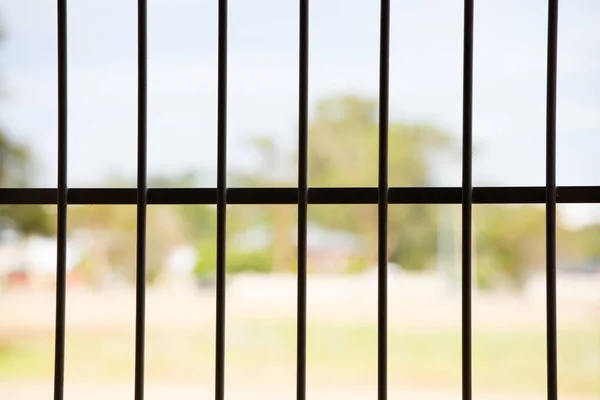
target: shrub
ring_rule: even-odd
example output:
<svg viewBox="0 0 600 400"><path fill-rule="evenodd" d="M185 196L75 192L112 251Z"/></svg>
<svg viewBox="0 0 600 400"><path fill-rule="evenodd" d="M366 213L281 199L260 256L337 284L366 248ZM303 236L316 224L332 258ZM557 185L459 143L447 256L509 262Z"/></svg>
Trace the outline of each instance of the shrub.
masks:
<svg viewBox="0 0 600 400"><path fill-rule="evenodd" d="M271 272L273 268L272 253L271 249L259 251L243 251L235 250L227 251L227 273L234 274L245 272L266 273ZM198 261L194 270L194 275L201 280L210 280L214 278L216 274L216 248L214 243L209 244L205 243L199 246L199 256Z"/></svg>

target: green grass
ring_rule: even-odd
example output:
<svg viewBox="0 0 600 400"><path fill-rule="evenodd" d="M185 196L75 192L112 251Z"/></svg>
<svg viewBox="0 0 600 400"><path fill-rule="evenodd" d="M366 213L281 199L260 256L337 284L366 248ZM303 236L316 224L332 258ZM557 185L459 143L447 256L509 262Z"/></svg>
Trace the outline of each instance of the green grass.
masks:
<svg viewBox="0 0 600 400"><path fill-rule="evenodd" d="M524 330L519 332L475 331L473 345L474 387L480 389L543 393L545 389L545 333ZM371 385L375 384L377 335L375 326L329 324L310 324L308 328L308 379L333 385L340 384ZM417 386L457 388L460 382L461 364L460 331L442 330L422 332L409 332L391 328L389 332L389 378L391 386ZM254 320L227 322L227 373L257 382L272 376L273 372L293 379L295 364L295 322ZM211 384L214 351L212 326L201 330L149 330L147 334L147 360L146 369L149 379ZM66 370L68 379L103 381L133 379L133 330L102 331L72 331L67 336ZM593 330L576 329L559 331L559 384L562 394L583 394L600 396L600 328ZM53 332L0 336L0 380L15 379L47 379L52 376L53 358Z"/></svg>

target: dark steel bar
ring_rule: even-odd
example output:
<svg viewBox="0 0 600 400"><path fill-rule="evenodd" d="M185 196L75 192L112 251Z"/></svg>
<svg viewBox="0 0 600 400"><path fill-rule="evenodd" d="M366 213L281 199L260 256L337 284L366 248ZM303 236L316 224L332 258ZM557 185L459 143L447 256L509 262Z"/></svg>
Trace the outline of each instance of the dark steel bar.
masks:
<svg viewBox="0 0 600 400"><path fill-rule="evenodd" d="M308 192L308 71L309 65L308 61L309 49L309 0L300 0L299 5L299 125L298 152L298 233L298 241L297 256L298 270L297 293L297 362L296 395L297 400L306 400L306 352L307 298L307 230Z"/></svg>
<svg viewBox="0 0 600 400"><path fill-rule="evenodd" d="M378 194L378 382L378 400L387 400L387 293L388 229L388 197L389 193L388 182L388 134L389 112L389 85L390 31L390 0L381 0L380 19L380 58L379 87L379 143Z"/></svg>
<svg viewBox="0 0 600 400"><path fill-rule="evenodd" d="M582 186L578 187L574 186L564 186L560 187L557 187L557 193L556 197L558 203L596 203L600 202L600 187L596 186Z"/></svg>
<svg viewBox="0 0 600 400"><path fill-rule="evenodd" d="M558 0L550 0L548 4L548 29L547 70L547 98L546 121L546 292L547 334L547 400L558 400L557 381L557 326L556 285L556 207L557 199L556 176L556 109L557 87Z"/></svg>
<svg viewBox="0 0 600 400"><path fill-rule="evenodd" d="M472 269L472 207L473 199L472 176L472 112L473 72L473 40L474 0L465 0L464 5L463 95L463 148L462 171L462 308L462 400L471 400L472 396Z"/></svg>
<svg viewBox="0 0 600 400"><path fill-rule="evenodd" d="M227 200L226 160L227 152L227 61L228 5L227 0L219 0L218 13L218 84L217 147L217 237L216 270L216 327L215 400L224 400L225 351L226 287L226 222Z"/></svg>
<svg viewBox="0 0 600 400"><path fill-rule="evenodd" d="M309 188L308 196L309 204L378 204L379 188L358 188Z"/></svg>
<svg viewBox="0 0 600 400"><path fill-rule="evenodd" d="M473 187L473 204L546 204L546 187ZM390 187L389 192L389 204L462 204L462 187ZM68 204L79 205L133 205L137 204L137 188L69 188L68 193ZM227 188L227 204L267 205L280 204L298 204L298 188ZM217 204L217 190L213 188L148 188L147 204L159 205L204 204ZM378 188L308 188L308 204L378 204ZM0 188L0 205L34 204L57 205L58 189L27 189ZM600 203L600 186L557 186L557 204L593 204Z"/></svg>
<svg viewBox="0 0 600 400"><path fill-rule="evenodd" d="M56 205L57 203L57 253L55 331L54 382L54 400L60 400L64 399L65 330L66 314L66 265L67 231L67 141L68 117L67 66L67 0L57 0L58 68L58 175Z"/></svg>
<svg viewBox="0 0 600 400"><path fill-rule="evenodd" d="M149 189L148 194L148 204L178 204L182 205L187 204L216 204L217 200L217 194L215 189L207 188L176 188L165 191L162 189Z"/></svg>
<svg viewBox="0 0 600 400"><path fill-rule="evenodd" d="M473 187L473 204L546 204L546 187ZM389 204L462 204L462 187L390 187L389 192ZM79 205L137 205L137 188L69 188L68 193L68 204ZM298 188L227 188L227 204L265 205L282 204L298 204ZM148 188L148 204L158 205L207 204L217 204L217 190L213 188ZM378 204L378 188L308 188L308 204ZM58 189L26 189L0 188L0 205L34 204L57 205ZM557 186L557 204L593 204L600 203L600 186Z"/></svg>
<svg viewBox="0 0 600 400"><path fill-rule="evenodd" d="M263 204L267 205L272 204L298 204L299 199L298 188L228 188L227 195L227 204Z"/></svg>
<svg viewBox="0 0 600 400"><path fill-rule="evenodd" d="M147 5L146 0L138 0L138 107L137 190L137 211L136 266L136 304L135 349L135 400L143 400L144 396L145 333L145 302L146 280L146 220L147 198Z"/></svg>

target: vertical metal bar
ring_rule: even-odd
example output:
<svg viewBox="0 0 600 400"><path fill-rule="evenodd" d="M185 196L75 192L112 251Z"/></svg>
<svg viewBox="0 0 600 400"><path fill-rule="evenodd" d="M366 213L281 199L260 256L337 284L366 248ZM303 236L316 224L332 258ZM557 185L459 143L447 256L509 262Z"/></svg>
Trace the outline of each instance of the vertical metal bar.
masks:
<svg viewBox="0 0 600 400"><path fill-rule="evenodd" d="M308 200L308 86L309 22L309 0L300 0L299 19L299 111L298 174L298 244L297 253L298 270L297 293L297 380L296 385L297 393L297 400L305 400L306 396L306 327L307 312L306 308L307 300L307 222Z"/></svg>
<svg viewBox="0 0 600 400"><path fill-rule="evenodd" d="M463 146L462 169L462 286L462 400L470 400L472 396L472 118L473 66L473 38L474 0L465 0L464 5L463 91Z"/></svg>
<svg viewBox="0 0 600 400"><path fill-rule="evenodd" d="M226 267L226 206L227 184L226 179L227 131L227 40L228 4L227 0L219 0L218 15L218 82L217 149L217 237L216 270L216 340L215 381L215 399L224 400L225 349L225 335Z"/></svg>
<svg viewBox="0 0 600 400"><path fill-rule="evenodd" d="M556 185L556 109L557 87L558 8L558 0L550 0L548 4L548 36L547 65L547 99L546 122L546 292L547 334L547 399L552 400L558 400L557 385L557 320L556 297Z"/></svg>
<svg viewBox="0 0 600 400"><path fill-rule="evenodd" d="M390 35L390 0L381 0L380 19L380 56L379 91L379 163L378 174L379 178L378 185L378 400L387 400L387 288L388 208L388 134L389 112L389 69Z"/></svg>
<svg viewBox="0 0 600 400"><path fill-rule="evenodd" d="M64 396L65 333L66 301L66 258L67 236L67 131L68 115L67 72L67 0L57 0L58 78L58 175L57 224L57 255L56 288L55 335L54 400L62 400Z"/></svg>
<svg viewBox="0 0 600 400"><path fill-rule="evenodd" d="M138 0L138 108L137 191L137 206L136 271L136 312L135 355L135 400L144 400L144 371L145 349L145 301L146 279L146 219L147 197L147 5L146 0Z"/></svg>

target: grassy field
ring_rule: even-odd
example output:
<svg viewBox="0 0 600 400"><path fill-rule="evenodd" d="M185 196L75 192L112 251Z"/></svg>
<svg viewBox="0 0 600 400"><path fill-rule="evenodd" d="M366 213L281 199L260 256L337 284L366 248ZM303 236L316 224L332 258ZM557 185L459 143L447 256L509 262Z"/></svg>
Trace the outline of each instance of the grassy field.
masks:
<svg viewBox="0 0 600 400"><path fill-rule="evenodd" d="M294 398L296 370L295 280L291 279L287 287L281 281L254 280L232 282L228 291L226 333L226 387L231 399L265 398L267 391L275 399ZM351 400L375 398L377 379L376 282L351 284L313 282L308 309L307 387L311 399L347 398ZM461 352L460 301L437 295L434 289L418 288L417 294L428 293L427 297L412 296L412 284L390 290L388 338L389 382L390 398L417 398L421 400L459 399L461 383ZM546 377L545 304L516 297L475 297L473 313L473 386L478 399L536 400L545 398ZM146 382L158 400L167 397L164 393L177 393L176 398L210 398L214 380L214 293L179 288L147 291L146 346ZM98 393L98 398L131 399L134 364L134 291L98 292L73 291L67 295L66 389L74 391L70 399L88 398L90 390ZM0 398L36 399L48 397L52 391L54 332L54 293L6 293L0 299ZM600 399L600 309L598 305L560 302L559 307L559 389L563 400ZM425 391L435 391L431 397Z"/></svg>
<svg viewBox="0 0 600 400"><path fill-rule="evenodd" d="M227 385L247 385L267 388L274 383L293 388L295 373L295 324L293 320L255 319L230 321L228 326L227 349ZM475 331L473 347L474 389L526 393L543 393L545 389L545 337L543 332L525 330L509 332ZM341 385L355 387L376 387L376 328L372 325L359 325L318 323L309 325L308 360L308 384L322 387ZM420 332L391 329L389 335L390 386L426 386L456 390L460 383L460 331L444 330ZM149 381L172 382L183 384L212 383L214 351L212 326L207 328L179 330L153 329L147 332L147 376ZM70 331L67 337L67 382L88 381L98 382L123 381L133 378L133 331L124 329ZM560 331L559 356L561 393L600 396L600 329L574 329ZM0 337L0 380L44 380L52 377L53 355L53 331L7 333Z"/></svg>

